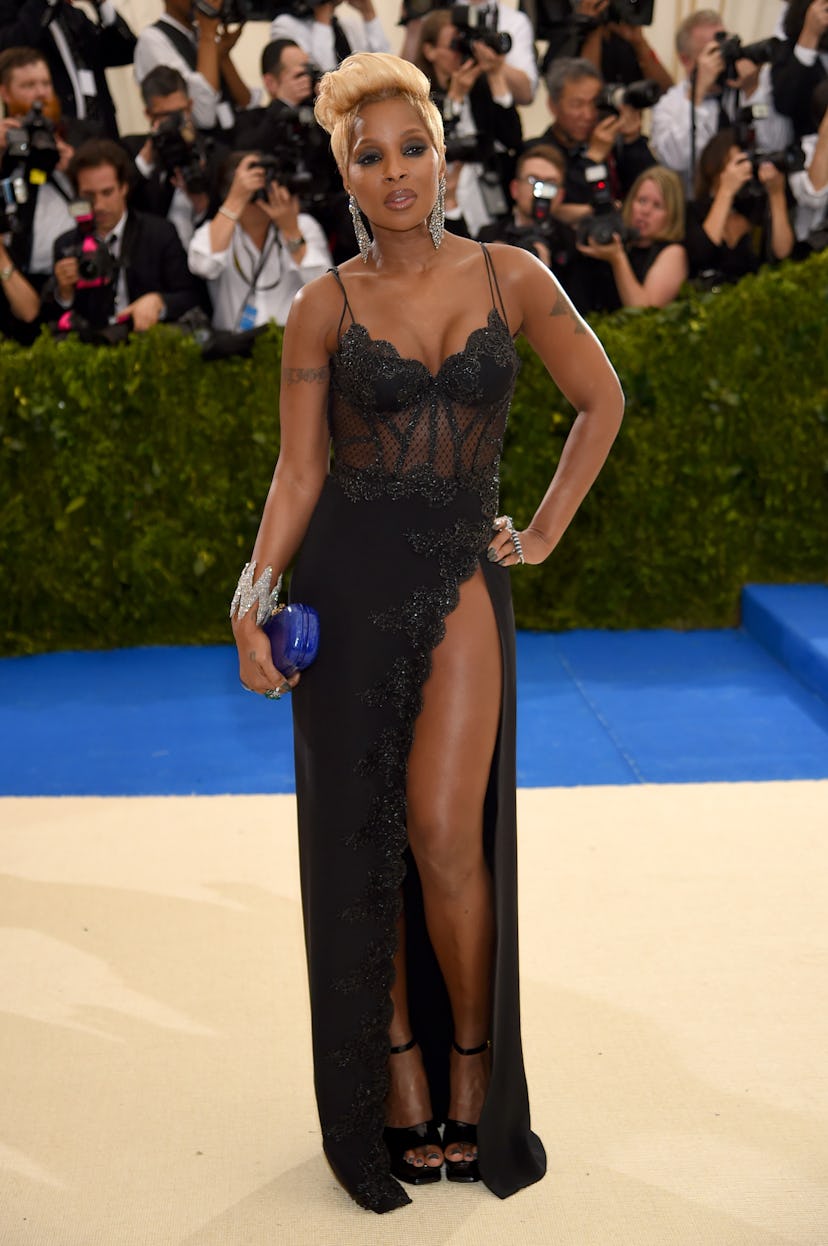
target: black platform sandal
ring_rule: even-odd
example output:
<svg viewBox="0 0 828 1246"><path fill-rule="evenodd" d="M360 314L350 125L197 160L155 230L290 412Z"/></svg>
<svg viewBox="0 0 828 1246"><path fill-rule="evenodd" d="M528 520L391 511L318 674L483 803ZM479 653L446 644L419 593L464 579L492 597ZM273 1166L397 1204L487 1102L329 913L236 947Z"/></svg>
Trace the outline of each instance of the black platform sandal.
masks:
<svg viewBox="0 0 828 1246"><path fill-rule="evenodd" d="M466 1183L479 1182L481 1179L477 1160L450 1159L445 1152L453 1145L459 1145L463 1147L477 1145L477 1126L448 1118L444 1128L442 1142L446 1168L447 1181ZM453 1040L453 1049L462 1056L471 1056L481 1054L490 1048L489 1040L474 1048L462 1048Z"/></svg>
<svg viewBox="0 0 828 1246"><path fill-rule="evenodd" d="M384 1141L389 1154L391 1174L398 1179L414 1185L422 1185L434 1183L441 1179L441 1166L431 1166L425 1163L420 1168L405 1158L405 1152L426 1145L432 1145L442 1150L440 1137L436 1122L432 1120L409 1127L398 1127L386 1126L383 1133ZM390 1055L402 1054L412 1049L417 1043L413 1037L408 1043L390 1047Z"/></svg>

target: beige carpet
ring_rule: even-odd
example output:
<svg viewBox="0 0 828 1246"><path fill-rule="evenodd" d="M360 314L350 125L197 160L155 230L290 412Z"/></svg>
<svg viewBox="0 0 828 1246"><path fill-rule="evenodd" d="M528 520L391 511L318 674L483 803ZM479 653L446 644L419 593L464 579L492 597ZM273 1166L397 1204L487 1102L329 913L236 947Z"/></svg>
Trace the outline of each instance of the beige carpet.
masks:
<svg viewBox="0 0 828 1246"><path fill-rule="evenodd" d="M0 801L0 1243L4 1246L267 1246L360 1243L394 1246L771 1246L786 1243L828 1245L828 782L527 791L520 794L524 1034L534 1122L550 1153L546 1180L503 1204L483 1189L440 1185L414 1195L415 1205L382 1218L356 1209L333 1181L321 1157L313 1099L291 798L261 797Z"/></svg>

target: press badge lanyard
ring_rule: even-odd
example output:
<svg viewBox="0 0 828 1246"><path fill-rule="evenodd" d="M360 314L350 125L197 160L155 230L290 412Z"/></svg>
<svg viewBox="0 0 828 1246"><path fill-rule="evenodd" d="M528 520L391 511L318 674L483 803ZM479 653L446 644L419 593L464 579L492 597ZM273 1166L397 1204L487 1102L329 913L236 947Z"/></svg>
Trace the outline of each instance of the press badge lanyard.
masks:
<svg viewBox="0 0 828 1246"><path fill-rule="evenodd" d="M275 288L281 279L282 275L281 268L278 276L274 282L258 290L257 283L263 271L277 241L277 236L275 230L269 236L261 253L259 261L253 269L251 278L242 270L235 244L235 236L233 242L233 264L240 277L249 285L235 328L237 332L245 331L254 327L256 320L256 297L257 291L263 293Z"/></svg>

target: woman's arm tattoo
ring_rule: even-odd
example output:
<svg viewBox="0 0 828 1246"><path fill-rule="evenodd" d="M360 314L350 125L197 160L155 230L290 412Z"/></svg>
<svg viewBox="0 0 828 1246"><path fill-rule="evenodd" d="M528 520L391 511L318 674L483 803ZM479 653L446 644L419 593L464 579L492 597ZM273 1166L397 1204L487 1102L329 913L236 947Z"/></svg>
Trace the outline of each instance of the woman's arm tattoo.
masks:
<svg viewBox="0 0 828 1246"><path fill-rule="evenodd" d="M582 334L586 333L586 329L581 319L575 312L568 300L560 293L558 293L555 305L550 312L550 316L555 317L563 315L568 315L575 325L575 334Z"/></svg>
<svg viewBox="0 0 828 1246"><path fill-rule="evenodd" d="M327 365L319 368L283 368L282 375L288 384L292 384L300 382L319 383L329 380L329 369Z"/></svg>

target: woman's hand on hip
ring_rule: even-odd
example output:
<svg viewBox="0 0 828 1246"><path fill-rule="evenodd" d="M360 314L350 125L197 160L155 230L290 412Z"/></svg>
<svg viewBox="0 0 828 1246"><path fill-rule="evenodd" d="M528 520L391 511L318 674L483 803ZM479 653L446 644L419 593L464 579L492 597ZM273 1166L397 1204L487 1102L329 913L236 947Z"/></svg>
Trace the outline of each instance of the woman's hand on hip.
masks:
<svg viewBox="0 0 828 1246"><path fill-rule="evenodd" d="M544 561L550 551L547 547L547 543L538 531L531 527L524 530L517 530L509 516L500 516L493 522L493 534L487 549L488 560L504 567L526 564L536 565Z"/></svg>

